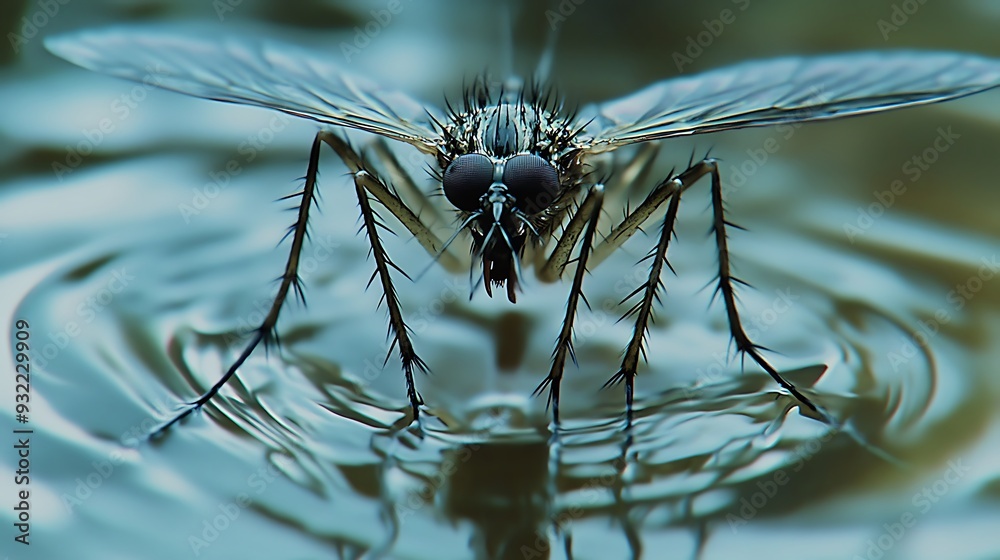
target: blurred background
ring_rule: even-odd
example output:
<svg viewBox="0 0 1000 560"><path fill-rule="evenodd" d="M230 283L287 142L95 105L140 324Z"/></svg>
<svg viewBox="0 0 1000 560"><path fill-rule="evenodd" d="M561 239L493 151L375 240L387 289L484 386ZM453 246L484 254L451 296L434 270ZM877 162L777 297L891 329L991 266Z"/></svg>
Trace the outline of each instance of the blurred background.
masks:
<svg viewBox="0 0 1000 560"><path fill-rule="evenodd" d="M385 362L385 319L377 289L364 290L372 269L344 169L329 152L323 154L321 208L302 262L309 305L289 304L279 324L282 348L256 352L215 402L157 443L141 442L153 427L217 380L267 309L288 248L276 245L293 217L277 199L298 188L316 126L263 111L197 100L89 73L53 57L42 48L43 37L76 29L140 22L200 25L211 33L273 37L309 46L343 67L439 107L472 76L505 70L505 10L501 2L400 1L387 19L388 0L264 1L29 0L0 7L0 212L0 312L4 319L2 415L5 426L31 428L31 546L16 544L13 433L0 447L1 554L16 558L434 558L633 558L1000 559L1000 418L997 413L1000 314L996 166L1000 134L1000 93L833 123L737 131L664 143L651 175L614 199L602 229L671 169L710 149L721 160L732 219L747 229L730 235L738 274L754 286L740 290L745 324L782 372L845 424L839 430L803 416L764 373L731 355L722 305L711 303L714 260L706 184L685 198L663 303L637 383L637 425L629 447L622 432L622 390L598 390L617 369L630 329L619 301L644 279L645 265L634 265L656 241L640 234L586 279L592 310L582 313L577 330L578 365L570 365L562 390L566 432L552 444L543 400L529 395L546 373L568 286L529 281L516 306L469 291L469 279L434 268L417 282L395 279L420 352L434 372L417 380L429 413L421 431L407 424L404 386L395 353ZM524 76L533 72L551 26L559 28L552 79L571 107L621 97L655 81L753 58L870 49L940 49L1000 57L1000 3L988 1L821 2L717 0L703 2L566 0L513 4L513 67ZM16 424L13 342L18 320L27 321L33 346L30 421ZM430 260L406 235L385 238L392 257L412 276ZM401 147L396 154L428 193L435 188L419 155Z"/></svg>

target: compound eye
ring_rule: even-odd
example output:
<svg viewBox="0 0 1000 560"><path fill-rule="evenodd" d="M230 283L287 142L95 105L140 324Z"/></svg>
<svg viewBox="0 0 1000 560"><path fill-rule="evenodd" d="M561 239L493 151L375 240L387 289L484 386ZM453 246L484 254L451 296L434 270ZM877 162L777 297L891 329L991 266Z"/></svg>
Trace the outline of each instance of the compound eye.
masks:
<svg viewBox="0 0 1000 560"><path fill-rule="evenodd" d="M548 208L555 200L559 193L559 180L557 170L540 156L532 154L523 154L512 157L506 162L503 175L503 181L509 192L517 201L516 207L527 214L536 214Z"/></svg>
<svg viewBox="0 0 1000 560"><path fill-rule="evenodd" d="M444 172L442 186L446 197L456 208L466 211L476 211L480 206L480 198L486 193L493 182L494 163L487 156L480 154L466 154L454 159Z"/></svg>

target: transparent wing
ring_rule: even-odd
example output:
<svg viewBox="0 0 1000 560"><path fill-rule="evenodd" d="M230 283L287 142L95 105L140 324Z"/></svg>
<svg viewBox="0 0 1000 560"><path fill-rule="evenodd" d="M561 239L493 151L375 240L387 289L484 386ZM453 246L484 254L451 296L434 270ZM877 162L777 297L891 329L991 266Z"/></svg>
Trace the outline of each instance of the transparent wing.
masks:
<svg viewBox="0 0 1000 560"><path fill-rule="evenodd" d="M52 53L84 68L202 98L270 108L323 123L359 129L409 143L428 153L434 153L438 135L428 124L424 105L399 92L386 91L369 80L351 74L333 61L341 53L334 51L321 58L314 53L283 44L236 37L214 37L196 32L157 28L125 27L76 33L46 38L45 45Z"/></svg>
<svg viewBox="0 0 1000 560"><path fill-rule="evenodd" d="M793 57L744 63L692 76L665 80L651 85L629 96L585 109L579 118L590 123L585 130L592 152L607 151L626 144L687 135L774 124L838 118L951 99L983 91L1000 85L1000 61L965 54L910 51L887 51L808 57Z"/></svg>

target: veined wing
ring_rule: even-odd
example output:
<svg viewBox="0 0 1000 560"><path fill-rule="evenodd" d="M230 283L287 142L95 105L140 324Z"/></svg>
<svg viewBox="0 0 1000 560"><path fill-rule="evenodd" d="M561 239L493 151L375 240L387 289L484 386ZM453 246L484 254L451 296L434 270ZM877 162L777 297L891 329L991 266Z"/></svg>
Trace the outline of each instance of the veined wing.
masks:
<svg viewBox="0 0 1000 560"><path fill-rule="evenodd" d="M193 32L156 28L125 27L74 33L45 39L45 46L53 53L84 68L202 98L270 108L323 123L359 129L409 143L428 153L435 152L438 134L426 124L425 106L399 92L386 91L369 80L350 74L331 60L336 54L320 58L314 53L285 44L234 37L211 37Z"/></svg>
<svg viewBox="0 0 1000 560"><path fill-rule="evenodd" d="M588 108L581 113L581 120L592 122L585 128L591 152L602 152L632 143L740 128L845 117L952 99L1000 86L1000 61L966 54L911 51L886 51L811 57L792 57L744 63L700 74L661 81L623 98Z"/></svg>

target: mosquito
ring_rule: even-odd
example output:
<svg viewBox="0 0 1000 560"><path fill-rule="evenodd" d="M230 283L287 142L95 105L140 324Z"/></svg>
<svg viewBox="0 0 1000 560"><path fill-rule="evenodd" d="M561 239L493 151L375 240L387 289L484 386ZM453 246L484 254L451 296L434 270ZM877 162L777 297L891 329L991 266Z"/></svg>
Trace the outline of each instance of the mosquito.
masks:
<svg viewBox="0 0 1000 560"><path fill-rule="evenodd" d="M123 28L74 33L45 40L50 52L82 67L132 81L149 83L152 71L159 87L199 98L268 108L318 122L301 191L285 198L298 198L297 219L290 228L291 246L273 305L243 351L212 387L161 425L158 434L212 400L260 344L274 340L279 313L291 290L303 298L298 268L311 210L316 204L318 164L324 144L333 150L351 172L363 229L371 245L375 270L368 285L378 278L387 312L391 352L398 351L414 421L419 420L422 402L413 374L429 370L417 353L391 275L404 273L386 253L378 229L384 227L374 203L391 213L435 260L454 273L463 268L451 245L465 231L471 241L471 276L478 270L485 291L503 290L512 304L528 269L541 282L556 282L572 269L565 313L548 372L533 394L546 393L554 427L559 425L560 386L568 359L575 360L573 333L587 270L594 270L666 205L645 281L621 302L633 327L619 367L604 386L624 384L626 419L631 426L636 376L646 348L682 195L706 176L711 190L712 231L717 251L716 296L721 296L734 348L768 373L798 404L830 423L831 417L778 372L762 355L765 349L747 336L737 306L735 287L743 282L732 273L726 231L735 225L726 218L718 160L707 156L657 181L645 198L602 236L597 234L607 182L593 178L594 157L629 145L735 129L841 118L954 99L1000 86L1000 61L962 53L909 51L864 52L746 62L696 75L664 79L625 97L572 110L550 88L537 82L498 88L481 79L465 88L460 104L428 105L399 92L389 91L339 65L330 53L318 54L276 42L237 37L206 37L193 32ZM392 171L394 188L343 136L341 127L371 133L375 155L389 158L388 141L404 142L424 154L456 219L452 236L443 241L395 190L403 186L429 208L442 203L417 189L413 178L396 165Z"/></svg>

